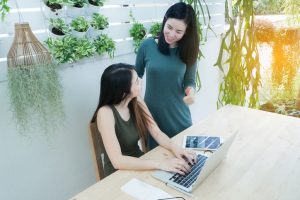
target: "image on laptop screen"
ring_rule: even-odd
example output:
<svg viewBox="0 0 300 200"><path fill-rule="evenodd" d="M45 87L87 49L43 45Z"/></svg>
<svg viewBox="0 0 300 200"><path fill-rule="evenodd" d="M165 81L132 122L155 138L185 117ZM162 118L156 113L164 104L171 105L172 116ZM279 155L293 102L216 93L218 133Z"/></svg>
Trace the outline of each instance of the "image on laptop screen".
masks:
<svg viewBox="0 0 300 200"><path fill-rule="evenodd" d="M206 136L186 136L184 139L184 143L183 147L188 148L197 149L201 149L205 150L207 149L211 150L215 150L222 144L222 140L220 137Z"/></svg>

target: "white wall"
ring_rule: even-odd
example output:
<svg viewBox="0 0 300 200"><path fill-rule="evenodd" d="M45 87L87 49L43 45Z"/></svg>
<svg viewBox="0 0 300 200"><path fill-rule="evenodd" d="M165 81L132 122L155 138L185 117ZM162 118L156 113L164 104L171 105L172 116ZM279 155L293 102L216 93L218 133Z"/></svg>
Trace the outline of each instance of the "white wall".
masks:
<svg viewBox="0 0 300 200"><path fill-rule="evenodd" d="M96 182L91 152L91 146L88 139L87 125L96 106L99 94L99 83L102 72L110 63L123 62L134 64L135 59L131 41L127 40L129 25L122 23L116 26L110 26L108 32L114 39L118 39L116 56L113 60L96 58L72 65L62 66L60 73L64 93L63 100L65 108L66 118L63 128L46 136L37 131L33 131L27 136L23 136L18 133L11 113L7 91L6 73L7 69L5 59L13 38L14 28L13 24L19 20L14 9L5 22L0 23L0 148L0 199L11 200L17 200L21 199L28 200L61 200L69 198ZM210 34L208 41L202 49L206 59L200 61L199 66L202 85L202 89L197 95L197 101L191 108L194 123L217 109L216 105L219 81L217 69L212 66L216 60L219 47L219 39ZM146 20L145 24L148 28L152 24L146 21L160 20L166 10L174 0L147 0L142 2L148 6L133 8L135 18ZM22 1L18 1L21 8L36 8L35 10L22 12L23 18L30 22L31 27L41 41L47 37L45 30L47 26L41 13L39 0L30 0ZM217 35L222 31L224 23L224 0L214 0L209 2ZM128 21L129 8L104 8L103 13L108 16L110 22L121 22ZM105 5L126 4L138 4L138 0L124 1L110 0ZM14 1L9 1L11 6L15 8Z"/></svg>

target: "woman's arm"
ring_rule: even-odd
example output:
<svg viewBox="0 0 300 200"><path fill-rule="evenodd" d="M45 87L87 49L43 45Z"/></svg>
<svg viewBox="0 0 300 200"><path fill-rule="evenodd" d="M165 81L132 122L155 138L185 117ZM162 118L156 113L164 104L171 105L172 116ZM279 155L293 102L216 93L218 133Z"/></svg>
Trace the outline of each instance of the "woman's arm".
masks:
<svg viewBox="0 0 300 200"><path fill-rule="evenodd" d="M159 145L169 150L178 158L184 161L187 159L190 163L194 163L196 160L196 152L192 150L182 148L176 144L164 133L160 130L153 118L147 106L144 101L140 98L138 98L138 101L142 104L145 111L150 117L151 122L148 128L149 131L152 137L156 140Z"/></svg>
<svg viewBox="0 0 300 200"><path fill-rule="evenodd" d="M112 164L115 169L139 170L159 169L167 171L171 171L177 173L182 173L182 171L186 172L189 170L189 166L186 163L179 159L174 158L174 159L159 160L155 160L145 159L128 156L123 155L116 135L114 126L115 124L115 120L111 108L104 106L99 109L97 116L97 125L102 138L105 149L110 160Z"/></svg>
<svg viewBox="0 0 300 200"><path fill-rule="evenodd" d="M186 96L183 99L186 104L189 105L193 104L195 100L195 94L196 80L197 62L191 66L187 67L186 72L184 78L184 87Z"/></svg>

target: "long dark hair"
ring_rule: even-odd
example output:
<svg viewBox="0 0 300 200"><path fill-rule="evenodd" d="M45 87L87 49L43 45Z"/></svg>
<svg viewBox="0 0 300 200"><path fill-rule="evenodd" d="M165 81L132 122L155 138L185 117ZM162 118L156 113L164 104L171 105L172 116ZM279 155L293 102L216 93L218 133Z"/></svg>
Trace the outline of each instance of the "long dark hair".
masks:
<svg viewBox="0 0 300 200"><path fill-rule="evenodd" d="M199 38L197 29L196 16L194 9L189 5L183 2L179 2L171 6L167 11L164 17L162 24L162 28L159 36L158 43L158 48L161 53L165 55L170 55L169 44L165 40L164 36L163 31L166 21L170 18L178 19L179 20L183 20L187 26L186 31L184 35L178 43L179 56L184 63L188 66L190 66L196 62L199 50Z"/></svg>
<svg viewBox="0 0 300 200"><path fill-rule="evenodd" d="M100 108L107 105L110 106L118 104L129 96L131 92L132 78L132 72L136 69L132 65L121 63L111 65L105 69L101 77L99 102L92 119L91 122L95 122L97 117L97 113ZM146 140L147 128L150 124L151 120L150 116L146 113L143 105L138 101L136 97L130 101L128 106L129 108L130 114L133 120L136 125L141 138Z"/></svg>

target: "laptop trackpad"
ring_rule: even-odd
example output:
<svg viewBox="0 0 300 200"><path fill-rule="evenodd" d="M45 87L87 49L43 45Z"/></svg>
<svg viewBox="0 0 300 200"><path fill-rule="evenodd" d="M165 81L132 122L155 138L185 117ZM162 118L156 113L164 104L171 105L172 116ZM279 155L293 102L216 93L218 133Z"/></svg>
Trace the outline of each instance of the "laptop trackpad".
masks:
<svg viewBox="0 0 300 200"><path fill-rule="evenodd" d="M173 173L160 170L156 170L152 175L153 177L158 179L166 183L170 181L168 180L175 174Z"/></svg>

